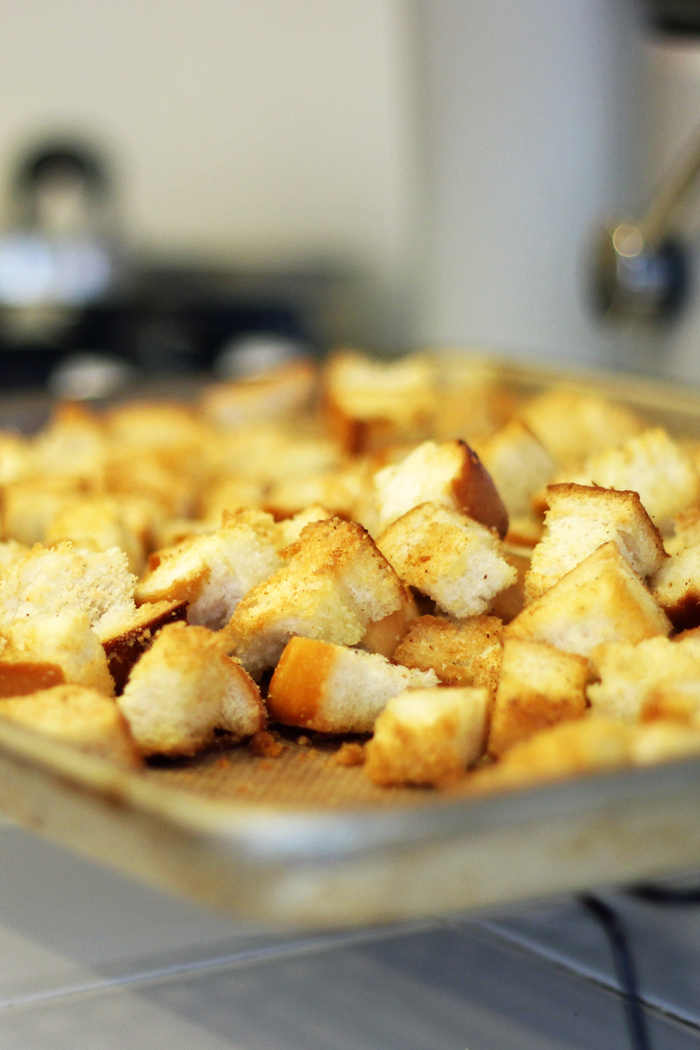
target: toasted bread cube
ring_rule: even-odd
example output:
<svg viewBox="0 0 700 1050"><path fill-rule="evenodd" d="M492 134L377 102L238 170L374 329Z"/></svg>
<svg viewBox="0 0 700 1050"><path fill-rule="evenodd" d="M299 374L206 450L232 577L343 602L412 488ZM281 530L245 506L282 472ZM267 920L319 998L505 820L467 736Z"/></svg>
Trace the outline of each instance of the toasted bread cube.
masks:
<svg viewBox="0 0 700 1050"><path fill-rule="evenodd" d="M501 672L492 713L488 750L491 755L498 756L521 740L546 727L567 720L581 717L587 708L585 690L588 677L588 661L582 656L561 651L544 643L509 637L504 643Z"/></svg>
<svg viewBox="0 0 700 1050"><path fill-rule="evenodd" d="M379 360L351 351L340 351L328 358L324 371L324 406L328 429L348 452L355 453L377 448L392 442L421 440L428 436L437 408L436 373L434 364L429 358L416 355L398 360Z"/></svg>
<svg viewBox="0 0 700 1050"><path fill-rule="evenodd" d="M671 624L640 579L622 555L616 543L609 541L601 546L527 607L506 626L503 637L516 637L545 642L561 650L588 657L602 642L623 641L636 642L658 635L669 635Z"/></svg>
<svg viewBox="0 0 700 1050"><path fill-rule="evenodd" d="M200 495L197 509L200 517L205 523L221 521L222 514L226 511L234 511L246 507L261 507L267 490L267 485L258 479L235 476L223 476L215 479Z"/></svg>
<svg viewBox="0 0 700 1050"><path fill-rule="evenodd" d="M452 441L439 444L428 440L417 447L398 464L385 467L375 474L373 482L375 494L378 529L380 533L396 520L420 504L436 503L465 515L505 536L508 526L507 511L490 476L474 451L462 441Z"/></svg>
<svg viewBox="0 0 700 1050"><path fill-rule="evenodd" d="M25 618L19 618L0 628L0 678L4 695L20 695L29 690L29 669L33 664L40 683L33 688L43 688L64 682L92 688L108 696L114 695L114 683L109 672L107 658L98 636L91 627L88 613L71 608L50 615L40 614ZM41 679L41 665L47 668L48 678ZM50 668L60 669L62 678L51 674Z"/></svg>
<svg viewBox="0 0 700 1050"><path fill-rule="evenodd" d="M393 665L382 656L309 638L294 637L287 643L268 686L267 707L270 718L280 723L330 733L371 733L378 715L384 708L389 698L406 689L437 685L437 678L433 673L417 671Z"/></svg>
<svg viewBox="0 0 700 1050"><path fill-rule="evenodd" d="M507 750L496 765L479 769L472 774L466 786L471 791L478 793L503 789L518 789L531 784L614 769L631 764L633 727L615 719L589 714L581 718L565 721L538 731Z"/></svg>
<svg viewBox="0 0 700 1050"><path fill-rule="evenodd" d="M412 784L438 787L456 781L483 753L487 720L488 690L481 688L441 687L405 691L389 700L376 722L374 735L365 748L365 771L370 780L381 786Z"/></svg>
<svg viewBox="0 0 700 1050"><path fill-rule="evenodd" d="M122 692L132 668L141 655L148 648L157 632L168 623L186 621L187 603L183 601L165 601L154 603L144 603L140 607L126 611L120 620L114 619L109 626L109 631L102 634L101 640L107 659L110 673L118 693Z"/></svg>
<svg viewBox="0 0 700 1050"><path fill-rule="evenodd" d="M101 553L78 549L65 540L53 548L34 547L7 568L0 578L0 625L6 625L16 620L39 615L51 615L66 611L87 612L91 625L100 638L109 628L110 620L122 616L134 608L133 595L136 579L129 571L126 553L116 548Z"/></svg>
<svg viewBox="0 0 700 1050"><path fill-rule="evenodd" d="M484 357L478 358L472 353L465 354L463 350L449 348L433 353L433 359L437 367L439 408L434 420L432 437L438 441L460 438L471 444L488 439L504 426L513 415L517 405L517 398L512 387L504 382L493 362Z"/></svg>
<svg viewBox="0 0 700 1050"><path fill-rule="evenodd" d="M557 387L533 399L519 414L559 466L569 466L583 460L588 456L623 442L641 432L643 424L631 409L603 398L563 387ZM635 488L625 484L622 488Z"/></svg>
<svg viewBox="0 0 700 1050"><path fill-rule="evenodd" d="M237 607L226 630L232 650L253 675L275 664L289 639L296 634L342 645L358 645L371 624L401 609L407 601L405 588L393 569L379 551L365 530L356 523L334 518L310 523L304 528L298 542L287 549L288 562L276 574L250 590Z"/></svg>
<svg viewBox="0 0 700 1050"><path fill-rule="evenodd" d="M501 619L504 623L508 623L512 620L521 612L525 605L525 576L530 566L531 554L530 549L512 545L508 542L504 542L502 550L506 562L515 570L516 577L514 582L496 595L491 603L490 612Z"/></svg>
<svg viewBox="0 0 700 1050"><path fill-rule="evenodd" d="M661 428L657 427L648 429L619 446L588 457L581 470L581 477L568 479L615 489L636 491L651 519L663 533L671 533L674 518L700 500L700 474L688 453Z"/></svg>
<svg viewBox="0 0 700 1050"><path fill-rule="evenodd" d="M662 681L646 690L639 715L640 722L652 722L656 720L673 721L688 725L695 723L700 724L700 676L678 680Z"/></svg>
<svg viewBox="0 0 700 1050"><path fill-rule="evenodd" d="M130 571L139 573L144 564L145 552L143 543L139 537L129 526L118 501L114 498L101 496L82 496L68 500L59 507L47 525L45 539L47 546L68 539L77 547L84 547L91 550L103 552L117 546L126 553Z"/></svg>
<svg viewBox="0 0 700 1050"><path fill-rule="evenodd" d="M570 484L557 484L546 488L548 505L543 536L532 552L530 567L525 578L525 595L528 602L540 596L563 576L604 543L613 541L634 570L643 578L649 577L660 568L666 558L661 535L647 514L636 492L631 492Z"/></svg>
<svg viewBox="0 0 700 1050"><path fill-rule="evenodd" d="M553 478L556 467L553 459L527 425L518 419L513 419L489 439L481 444L478 450L481 460L489 473L505 505L510 518L529 515L533 496Z"/></svg>
<svg viewBox="0 0 700 1050"><path fill-rule="evenodd" d="M218 629L230 619L239 601L250 589L275 573L283 565L277 549L277 529L272 515L252 509L242 509L225 514L221 527L213 533L194 537L169 550L154 553L150 559L151 571L138 583L135 596L138 602L188 601L187 622Z"/></svg>
<svg viewBox="0 0 700 1050"><path fill-rule="evenodd" d="M32 458L37 475L54 478L59 476L85 480L91 483L99 483L102 477L107 445L107 434L103 421L84 405L73 403L57 404L49 423L32 440Z"/></svg>
<svg viewBox="0 0 700 1050"><path fill-rule="evenodd" d="M690 629L700 625L700 544L681 549L677 554L673 554L659 568L650 581L651 591L658 603L664 610L676 629Z"/></svg>
<svg viewBox="0 0 700 1050"><path fill-rule="evenodd" d="M404 582L433 598L440 608L456 617L479 615L486 611L497 594L517 581L517 571L506 561L498 538L483 525L437 503L425 503L414 508L392 523L377 540L378 547Z"/></svg>
<svg viewBox="0 0 700 1050"><path fill-rule="evenodd" d="M0 700L0 717L9 719L35 731L125 765L137 766L140 760L124 719L116 704L102 693L87 687L76 685L59 685L29 694Z"/></svg>
<svg viewBox="0 0 700 1050"><path fill-rule="evenodd" d="M664 637L655 637L632 644L625 642L608 643L595 649L591 657L593 670L601 681L589 685L588 696L593 710L604 715L632 721L639 719L647 702L657 688L674 682L691 681L700 677L700 641L695 636L676 643Z"/></svg>
<svg viewBox="0 0 700 1050"><path fill-rule="evenodd" d="M415 620L393 655L394 661L410 668L434 670L443 685L486 687L491 698L495 693L500 674L503 625L497 617L484 615L471 618L458 624L443 618L426 615Z"/></svg>
<svg viewBox="0 0 700 1050"><path fill-rule="evenodd" d="M265 713L258 688L238 662L225 655L220 636L203 627L186 625L180 622L166 625L157 634L151 646L135 664L123 693L117 701L141 754L192 755L213 741L216 730L223 730L240 739L250 736L265 726Z"/></svg>
<svg viewBox="0 0 700 1050"><path fill-rule="evenodd" d="M634 726L631 741L632 762L636 765L643 766L700 755L700 725L684 725L675 720L664 721L658 720L646 724Z"/></svg>
<svg viewBox="0 0 700 1050"><path fill-rule="evenodd" d="M2 496L2 530L4 538L18 541L28 546L44 542L49 525L56 514L66 503L70 503L77 497L85 494L85 483L72 477L52 476L40 478L31 477L16 481L4 486Z"/></svg>
<svg viewBox="0 0 700 1050"><path fill-rule="evenodd" d="M272 370L238 379L208 385L200 399L200 407L205 417L223 427L236 428L245 427L258 422L262 419L277 420L288 416L292 417L309 406L314 395L317 382L316 367L307 359L299 359Z"/></svg>
<svg viewBox="0 0 700 1050"><path fill-rule="evenodd" d="M397 647L405 636L411 623L419 616L419 610L410 588L405 588L404 601L399 609L383 618L369 624L358 647L369 652L380 654L388 659L392 658Z"/></svg>

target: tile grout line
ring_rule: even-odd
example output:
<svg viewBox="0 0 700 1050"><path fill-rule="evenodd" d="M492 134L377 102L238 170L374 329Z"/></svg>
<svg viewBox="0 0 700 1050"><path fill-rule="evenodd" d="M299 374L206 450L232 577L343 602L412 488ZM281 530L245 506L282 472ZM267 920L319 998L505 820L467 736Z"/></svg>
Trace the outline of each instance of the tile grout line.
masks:
<svg viewBox="0 0 700 1050"><path fill-rule="evenodd" d="M325 950L368 943L389 937L394 938L435 929L444 924L439 919L417 928L413 926L388 933L385 929L327 938L322 936L303 941L293 941L286 944L249 949L234 955L226 955L156 967L114 977L101 977L68 986L62 989L32 993L12 998L0 999L0 1012L26 1009L36 1005L71 998L88 998L111 989L152 986L189 973L197 975L240 969L272 961L303 957L307 955L321 954Z"/></svg>
<svg viewBox="0 0 700 1050"><path fill-rule="evenodd" d="M618 984L594 973L587 967L577 967L574 962L568 963L554 954L505 932L500 929L491 927L487 921L474 921L474 925L479 927L481 932L496 940L501 940L515 950L542 960L554 968L579 979L613 995L621 1001L624 997ZM669 1019L696 1033L700 1033L700 1024L684 1015L640 995L641 1001L645 1009L659 1017ZM453 922L446 920L446 924L459 931L464 931L465 923L460 923L458 919Z"/></svg>

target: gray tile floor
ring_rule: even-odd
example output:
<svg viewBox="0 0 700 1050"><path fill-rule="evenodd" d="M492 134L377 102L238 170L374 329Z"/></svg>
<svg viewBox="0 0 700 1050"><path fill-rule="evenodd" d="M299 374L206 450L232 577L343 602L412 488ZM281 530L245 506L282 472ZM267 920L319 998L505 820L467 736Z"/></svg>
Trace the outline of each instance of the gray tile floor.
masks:
<svg viewBox="0 0 700 1050"><path fill-rule="evenodd" d="M265 929L228 919L143 886L8 824L0 827L0 1050L83 1050L386 1050L597 1050L627 1047L623 1016L603 935L572 901L559 901L476 922L470 917L440 918L397 928L316 934ZM673 913L670 923L647 906L623 904L639 953L645 993L656 1007L649 1011L655 1050L700 1048L700 961L700 912Z"/></svg>

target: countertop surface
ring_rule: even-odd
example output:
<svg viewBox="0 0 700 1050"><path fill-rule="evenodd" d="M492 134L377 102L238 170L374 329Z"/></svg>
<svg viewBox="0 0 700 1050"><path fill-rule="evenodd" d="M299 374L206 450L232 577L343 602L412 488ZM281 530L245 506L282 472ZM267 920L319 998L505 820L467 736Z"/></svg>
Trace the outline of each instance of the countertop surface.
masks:
<svg viewBox="0 0 700 1050"><path fill-rule="evenodd" d="M604 934L576 900L564 899L485 916L439 916L402 926L334 932L284 931L248 925L162 893L101 867L11 824L0 824L0 1048L14 1050L90 1048L94 1050L393 1050L598 1050L628 1046L623 1011ZM637 961L655 1050L700 1047L700 908L668 910L607 894L626 922Z"/></svg>

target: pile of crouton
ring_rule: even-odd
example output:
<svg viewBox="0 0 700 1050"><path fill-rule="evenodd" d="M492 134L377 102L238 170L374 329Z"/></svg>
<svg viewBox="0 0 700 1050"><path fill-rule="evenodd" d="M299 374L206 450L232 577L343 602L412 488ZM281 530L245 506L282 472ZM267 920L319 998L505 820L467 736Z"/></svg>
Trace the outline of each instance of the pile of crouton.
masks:
<svg viewBox="0 0 700 1050"><path fill-rule="evenodd" d="M0 716L135 767L156 756L194 756L213 747L241 745L269 755L279 726L321 739L353 737L353 757L375 785L438 787L477 792L700 753L700 444L649 424L629 407L563 385L526 398L505 387L495 370L459 355L415 355L395 361L342 350L320 365L302 359L261 376L211 385L192 402L132 401L101 410L60 403L43 431L31 437L0 431Z"/></svg>

